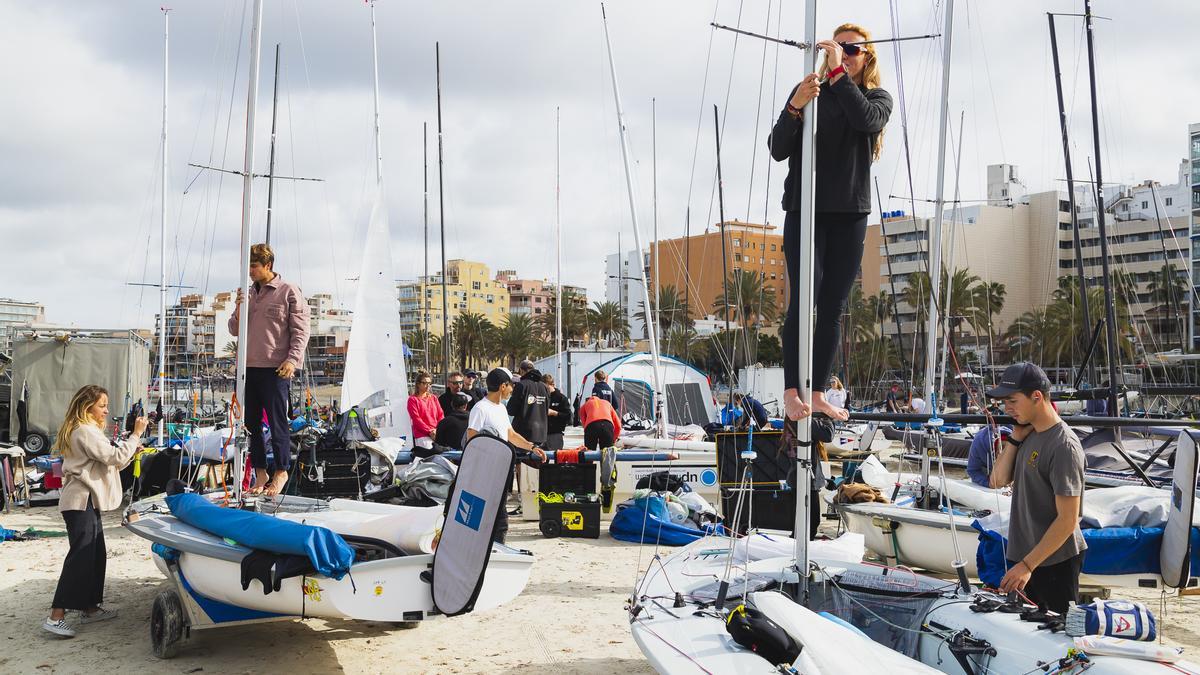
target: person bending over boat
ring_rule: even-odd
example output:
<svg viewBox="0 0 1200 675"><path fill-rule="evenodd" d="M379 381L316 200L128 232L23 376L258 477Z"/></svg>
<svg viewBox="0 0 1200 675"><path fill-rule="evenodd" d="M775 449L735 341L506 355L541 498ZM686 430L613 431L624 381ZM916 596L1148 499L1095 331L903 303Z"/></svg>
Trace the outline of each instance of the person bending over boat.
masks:
<svg viewBox="0 0 1200 675"><path fill-rule="evenodd" d="M872 209L870 193L870 164L880 156L883 130L892 110L892 97L880 87L880 71L874 46L850 44L871 38L868 30L849 22L836 28L833 39L817 43L826 55L818 73L809 74L794 88L767 141L775 161L789 160L789 172L784 184L783 207L785 211L784 247L789 283L789 305L782 333L785 384L784 401L787 417L797 420L817 411L838 420L848 420L848 411L829 402L819 387L829 380L837 348L842 314L861 263L868 216ZM800 313L813 311L813 307L798 307L801 238L800 165L804 106L819 96L815 163L815 203L813 273L816 319L813 333L812 394L811 408L800 396L801 379L798 354Z"/></svg>
<svg viewBox="0 0 1200 675"><path fill-rule="evenodd" d="M504 368L495 368L486 375L487 396L476 403L470 412L466 435L467 441L481 433L487 433L506 441L513 447L533 452L544 463L546 459L546 453L515 431L512 427L504 400L511 396L513 389L513 382L511 372ZM495 542L504 543L508 528L508 515L506 506L502 505L498 511L495 535ZM505 485L506 499L511 490L514 476L515 462L510 465Z"/></svg>
<svg viewBox="0 0 1200 675"><path fill-rule="evenodd" d="M614 446L621 433L621 425L620 418L611 404L605 399L594 394L581 405L579 412L580 425L584 428L584 446L590 450L599 450Z"/></svg>
<svg viewBox="0 0 1200 675"><path fill-rule="evenodd" d="M249 292L248 325L246 340L246 369L244 421L249 438L251 463L255 470L255 490L270 495L281 493L286 484L291 463L291 445L288 415L290 381L302 367L310 329L310 308L299 287L283 280L272 268L276 257L268 244L256 244L251 247L249 273L252 284ZM244 297L239 287L234 311L228 322L228 331L235 337L239 336L240 307ZM264 410L269 424L274 463L269 466L262 431L262 421Z"/></svg>
<svg viewBox="0 0 1200 675"><path fill-rule="evenodd" d="M1079 524L1084 486L1085 458L1080 441L1050 404L1050 381L1041 368L1031 363L1021 363L1007 367L998 386L987 392L988 397L1003 399L1006 411L1017 422L1005 443L992 471L990 485L993 489L1012 485L1011 512L1006 556L1011 566L999 584L1002 592L1020 591L1041 608L1065 615L1071 602L1078 602L1078 582L1086 546Z"/></svg>
<svg viewBox="0 0 1200 675"><path fill-rule="evenodd" d="M131 462L141 445L141 437L149 422L143 415L135 419L131 435L119 444L113 445L105 433L105 425L108 418L108 393L98 385L85 385L74 394L56 438L55 449L63 458L63 486L60 493L59 508L67 528L69 548L52 602L51 613L42 626L45 631L64 637L74 637L76 631L65 619L66 610L78 610L81 614L80 623L85 624L112 618L117 615L116 609L102 608L106 566L106 550L100 512L121 506L122 490L119 471Z"/></svg>

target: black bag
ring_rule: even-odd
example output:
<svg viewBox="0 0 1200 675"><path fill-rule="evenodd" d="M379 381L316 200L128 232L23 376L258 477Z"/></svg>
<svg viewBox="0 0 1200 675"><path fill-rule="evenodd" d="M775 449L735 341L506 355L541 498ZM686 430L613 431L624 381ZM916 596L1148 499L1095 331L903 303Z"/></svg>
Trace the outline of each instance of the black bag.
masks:
<svg viewBox="0 0 1200 675"><path fill-rule="evenodd" d="M682 477L672 474L668 471L664 470L647 475L638 480L634 489L649 489L653 491L668 492L673 493L685 486L686 484Z"/></svg>
<svg viewBox="0 0 1200 675"><path fill-rule="evenodd" d="M356 441L345 442L335 429L320 435L314 441L306 439L301 441L301 449L295 467L297 492L302 496L318 498L360 498L370 476L371 462L369 452Z"/></svg>
<svg viewBox="0 0 1200 675"><path fill-rule="evenodd" d="M738 644L754 652L774 665L790 666L800 654L801 648L796 642L784 629L757 610L740 605L731 612L726 625L727 631Z"/></svg>

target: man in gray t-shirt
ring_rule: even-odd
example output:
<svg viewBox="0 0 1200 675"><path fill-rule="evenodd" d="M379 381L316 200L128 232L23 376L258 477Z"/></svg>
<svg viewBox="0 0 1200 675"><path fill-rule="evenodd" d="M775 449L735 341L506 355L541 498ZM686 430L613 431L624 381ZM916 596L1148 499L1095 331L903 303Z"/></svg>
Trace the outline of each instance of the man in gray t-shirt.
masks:
<svg viewBox="0 0 1200 675"><path fill-rule="evenodd" d="M1070 603L1078 600L1078 580L1086 547L1079 525L1084 485L1085 458L1079 439L1053 408L1049 395L1050 383L1042 369L1032 363L1021 363L1006 368L999 386L987 392L989 397L1003 399L1006 410L1017 422L996 461L989 481L994 488L1011 485L1013 490L1007 556L1011 566L999 586L1002 591L1021 591L1041 608L1065 614Z"/></svg>

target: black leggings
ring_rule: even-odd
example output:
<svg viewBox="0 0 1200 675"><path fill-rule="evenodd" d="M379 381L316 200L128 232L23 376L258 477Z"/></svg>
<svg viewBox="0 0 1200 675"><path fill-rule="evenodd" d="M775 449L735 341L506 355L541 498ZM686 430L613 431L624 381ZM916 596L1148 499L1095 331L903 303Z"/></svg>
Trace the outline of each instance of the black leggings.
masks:
<svg viewBox="0 0 1200 675"><path fill-rule="evenodd" d="M815 213L815 222L813 274L816 317L813 335L812 389L824 390L831 374L838 343L843 313L862 261L868 214L846 213ZM782 335L785 389L800 388L798 323L800 310L798 306L799 284L799 258L801 246L800 211L789 211L786 215L784 229L784 245L789 285L789 305Z"/></svg>

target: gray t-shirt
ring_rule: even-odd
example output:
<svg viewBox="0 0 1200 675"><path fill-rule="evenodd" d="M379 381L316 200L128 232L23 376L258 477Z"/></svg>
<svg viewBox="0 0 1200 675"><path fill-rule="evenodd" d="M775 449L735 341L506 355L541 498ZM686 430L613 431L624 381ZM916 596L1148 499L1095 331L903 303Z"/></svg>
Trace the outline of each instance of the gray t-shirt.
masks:
<svg viewBox="0 0 1200 675"><path fill-rule="evenodd" d="M1014 562L1020 561L1033 550L1057 516L1055 496L1083 496L1085 457L1079 439L1066 423L1061 422L1043 432L1032 432L1019 447L1015 463L1007 558ZM1040 564L1044 566L1065 561L1085 550L1086 545L1077 523L1074 532L1059 549Z"/></svg>

